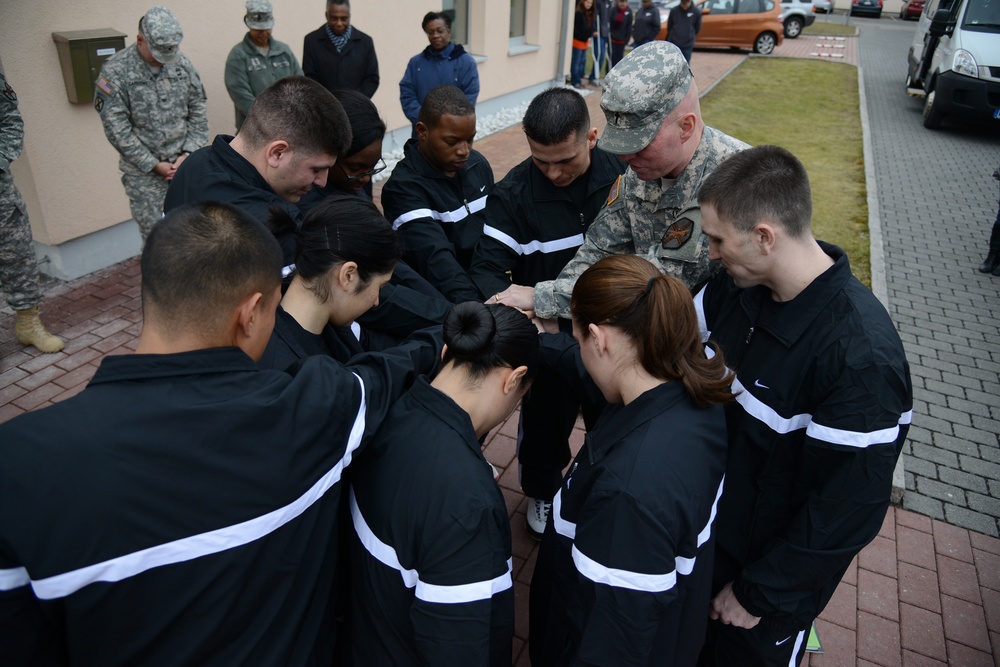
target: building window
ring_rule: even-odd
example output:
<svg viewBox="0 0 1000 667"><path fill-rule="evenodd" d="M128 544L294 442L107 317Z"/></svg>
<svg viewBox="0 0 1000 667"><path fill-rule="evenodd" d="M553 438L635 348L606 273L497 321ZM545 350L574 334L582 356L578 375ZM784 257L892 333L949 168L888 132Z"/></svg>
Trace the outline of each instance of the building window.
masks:
<svg viewBox="0 0 1000 667"><path fill-rule="evenodd" d="M452 20L452 41L458 44L469 45L469 21L468 0L444 0L442 10L451 16Z"/></svg>
<svg viewBox="0 0 1000 667"><path fill-rule="evenodd" d="M521 43L524 42L526 31L526 10L527 0L510 0L510 13L509 36L512 42L516 40Z"/></svg>

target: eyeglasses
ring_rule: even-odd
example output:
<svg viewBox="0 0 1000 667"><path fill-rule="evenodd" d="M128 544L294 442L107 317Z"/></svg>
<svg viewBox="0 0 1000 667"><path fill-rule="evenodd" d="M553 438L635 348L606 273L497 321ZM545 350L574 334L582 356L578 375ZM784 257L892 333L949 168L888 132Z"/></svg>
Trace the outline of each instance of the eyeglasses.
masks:
<svg viewBox="0 0 1000 667"><path fill-rule="evenodd" d="M354 182L367 177L371 177L385 170L387 166L381 157L373 168L367 171L354 175L349 175L342 162L335 163L339 166L349 182Z"/></svg>

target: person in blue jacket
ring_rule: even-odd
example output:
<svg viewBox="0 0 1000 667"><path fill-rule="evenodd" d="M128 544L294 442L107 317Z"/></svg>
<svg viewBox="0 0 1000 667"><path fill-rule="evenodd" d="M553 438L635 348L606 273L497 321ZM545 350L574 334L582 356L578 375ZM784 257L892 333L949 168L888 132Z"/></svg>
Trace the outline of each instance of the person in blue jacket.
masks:
<svg viewBox="0 0 1000 667"><path fill-rule="evenodd" d="M589 380L609 404L591 431L554 500L530 588L530 663L545 666L592 665L690 667L696 663L709 619L715 538L714 521L726 470L726 424L723 404L731 402L730 377L721 354L708 352L702 344L697 316L688 290L680 280L661 273L652 263L635 255L611 255L585 270L574 287L571 305L576 346L560 347L543 342L543 359L552 362L551 352L586 368Z"/></svg>
<svg viewBox="0 0 1000 667"><path fill-rule="evenodd" d="M421 25L429 40L429 46L410 60L400 84L400 100L404 114L415 128L421 106L428 92L439 85L452 85L460 89L475 107L480 89L477 66L474 58L466 52L462 45L451 42L451 16L445 12L429 12L424 17Z"/></svg>

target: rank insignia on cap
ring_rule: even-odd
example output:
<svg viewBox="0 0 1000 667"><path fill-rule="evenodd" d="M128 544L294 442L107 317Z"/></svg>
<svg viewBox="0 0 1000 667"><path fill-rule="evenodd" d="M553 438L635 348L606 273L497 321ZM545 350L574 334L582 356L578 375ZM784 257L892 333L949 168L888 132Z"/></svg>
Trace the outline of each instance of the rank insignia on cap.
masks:
<svg viewBox="0 0 1000 667"><path fill-rule="evenodd" d="M17 101L17 96L15 92L8 82L3 89L3 94L9 99L13 101Z"/></svg>
<svg viewBox="0 0 1000 667"><path fill-rule="evenodd" d="M620 174L610 189L607 198L606 205L610 205L619 197L620 193L620 188L622 177Z"/></svg>
<svg viewBox="0 0 1000 667"><path fill-rule="evenodd" d="M694 222L690 219L685 217L678 220L668 227L662 238L662 249L675 250L680 248L691 238L694 228Z"/></svg>
<svg viewBox="0 0 1000 667"><path fill-rule="evenodd" d="M104 76L100 76L95 85L102 91L106 94L110 95L112 92L112 87L110 83Z"/></svg>

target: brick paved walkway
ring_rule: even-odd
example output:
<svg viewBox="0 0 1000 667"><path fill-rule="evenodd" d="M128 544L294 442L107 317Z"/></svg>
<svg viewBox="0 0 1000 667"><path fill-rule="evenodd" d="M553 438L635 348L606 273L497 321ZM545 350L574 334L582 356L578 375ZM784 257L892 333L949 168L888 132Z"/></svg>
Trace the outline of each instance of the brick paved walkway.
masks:
<svg viewBox="0 0 1000 667"><path fill-rule="evenodd" d="M996 449L996 428L948 401L957 398L926 382L931 379L980 393L963 393L963 400L991 392L992 419L996 419L997 369L976 364L998 363L996 322L981 303L995 307L998 283L974 273L997 202L974 180L975 170L965 163L984 149L976 132L950 131L939 144L920 128L897 129L893 124L920 114L904 102L901 112L871 111L876 145L876 162L894 316L904 335L925 412L935 396L951 411L946 434L937 421L916 418L911 447L913 454L932 452L937 466L962 474L975 461L1000 463L990 452ZM993 665L1000 652L1000 546L995 523L971 532L961 520L977 492L984 502L1000 496L996 481L981 493L954 485L948 473L930 471L909 456L905 506L934 518L900 508L891 509L879 537L859 555L817 625L826 653L809 657L808 664L817 667L849 665ZM138 259L133 259L74 281L48 287L42 316L54 332L68 339L64 352L43 356L14 342L11 309L0 307L0 422L82 391L104 355L134 350L140 319ZM488 436L485 456L503 472L499 481L511 515L517 619L514 645L515 665L527 665L527 597L537 546L524 529L525 500L515 479L516 413ZM868 42L882 40L881 27L895 25L884 17L876 34L845 39L844 61L856 65L860 48L870 106L902 93L899 53L883 54ZM478 142L476 147L490 159L498 179L528 154L520 127L513 127ZM728 51L695 51L693 67L699 88L703 92L747 55ZM775 56L809 57L831 42L807 36L785 42ZM935 364L958 364L957 338L992 344L987 354L972 355L958 371L935 368ZM931 158L917 160L906 150L924 140L932 141ZM604 127L597 94L587 98L596 125ZM948 500L924 494L935 480ZM944 238L934 232L940 220L950 221ZM574 450L582 445L584 433L579 427L573 437ZM986 151L996 160L998 143L986 141ZM978 439L964 439L978 423ZM923 497L941 504L924 504ZM876 73L885 69L885 82Z"/></svg>

